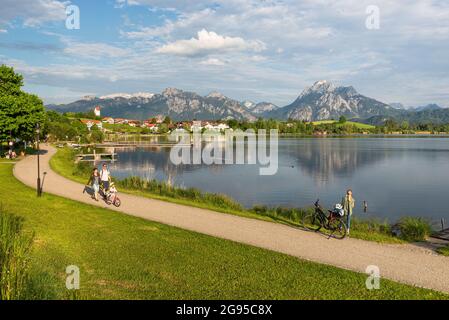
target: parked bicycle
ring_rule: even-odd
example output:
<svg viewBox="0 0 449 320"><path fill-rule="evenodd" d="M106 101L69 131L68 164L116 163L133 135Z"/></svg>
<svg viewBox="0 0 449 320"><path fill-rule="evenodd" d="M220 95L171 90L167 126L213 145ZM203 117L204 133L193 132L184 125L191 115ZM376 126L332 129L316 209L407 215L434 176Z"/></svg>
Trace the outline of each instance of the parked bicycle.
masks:
<svg viewBox="0 0 449 320"><path fill-rule="evenodd" d="M327 210L328 214L325 213L323 209L320 205L318 200L314 204L315 208L314 212L306 215L303 218L303 227L311 231L315 231L316 232L322 229L324 229L328 232L324 232L329 235L329 238L332 237L339 239L345 238L347 229L346 225L343 220L343 216L344 214L342 208L337 205L333 210Z"/></svg>

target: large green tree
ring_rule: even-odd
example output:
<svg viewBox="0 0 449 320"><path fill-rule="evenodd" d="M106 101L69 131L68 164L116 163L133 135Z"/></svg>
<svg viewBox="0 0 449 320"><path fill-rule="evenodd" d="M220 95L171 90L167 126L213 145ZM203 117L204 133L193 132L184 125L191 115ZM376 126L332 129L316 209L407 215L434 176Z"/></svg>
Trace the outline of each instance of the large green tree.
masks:
<svg viewBox="0 0 449 320"><path fill-rule="evenodd" d="M21 88L23 85L23 77L19 74L15 73L13 68L2 64L0 67L0 140L4 141L9 139L9 137L21 139L25 141L34 140L36 123L44 124L46 116L42 100L38 96L24 92Z"/></svg>

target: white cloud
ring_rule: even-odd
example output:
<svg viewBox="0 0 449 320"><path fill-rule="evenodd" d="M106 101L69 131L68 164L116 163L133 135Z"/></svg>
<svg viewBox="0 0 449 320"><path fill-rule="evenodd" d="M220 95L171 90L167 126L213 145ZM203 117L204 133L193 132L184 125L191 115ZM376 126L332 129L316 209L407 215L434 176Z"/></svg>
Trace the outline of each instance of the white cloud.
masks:
<svg viewBox="0 0 449 320"><path fill-rule="evenodd" d="M232 51L245 51L249 50L258 52L267 49L264 43L260 41L246 41L242 38L238 37L233 37L223 36L213 32L209 32L204 29L197 33L197 38L192 38L188 40L180 40L164 45L157 49L157 52L183 56L195 56L206 55L212 53L220 53Z"/></svg>
<svg viewBox="0 0 449 320"><path fill-rule="evenodd" d="M6 33L9 32L5 29L0 29L0 33Z"/></svg>
<svg viewBox="0 0 449 320"><path fill-rule="evenodd" d="M217 66L222 66L226 64L224 61L216 58L209 58L209 59L201 61L200 64L204 65Z"/></svg>
<svg viewBox="0 0 449 320"><path fill-rule="evenodd" d="M71 32L69 41L61 41L64 55L54 51L49 57L48 64L42 63L38 67L32 63L25 69L27 81L54 86L76 87L81 93L94 88L102 92L147 90L158 91L159 87L173 86L206 93L211 89L223 91L235 98L272 101L280 105L288 103L306 86L321 78L355 86L360 92L387 102L400 101L406 104L425 104L431 102L449 105L448 85L449 19L449 2L433 0L405 0L401 1L381 0L348 0L344 1L326 0L189 0L115 0L119 16L127 15L131 20L122 19L120 37L107 43L94 29L88 38ZM15 38L15 29L1 22L19 18L19 22L29 25L58 20L59 5L64 0L0 0L0 28L8 29L7 37ZM380 7L381 29L374 31L367 30L365 26L367 4L376 4ZM78 67L65 68L67 61ZM114 1L102 0L105 7ZM199 29L205 36L196 35ZM50 31L42 28L41 33ZM127 8L140 5L148 6ZM101 43L89 43L96 40Z"/></svg>
<svg viewBox="0 0 449 320"><path fill-rule="evenodd" d="M194 32L205 27L199 27L198 22L201 21L207 21L214 12L215 11L207 8L196 12L186 13L180 14L179 19L175 21L169 20L165 20L161 25L150 27L142 27L135 31L121 31L121 34L126 37L132 39L151 39L159 37L165 38L169 38L173 33L179 33L180 30L186 30L190 35Z"/></svg>
<svg viewBox="0 0 449 320"><path fill-rule="evenodd" d="M32 1L22 0L1 0L0 21L1 24L8 24L15 19L21 19L24 25L34 27L47 22L62 21L66 19L65 7L71 2L67 1L47 0L36 0Z"/></svg>
<svg viewBox="0 0 449 320"><path fill-rule="evenodd" d="M173 8L187 10L185 9L193 10L210 5L207 1L195 0L116 0L116 6L123 9L126 5L130 6L145 5L155 8L174 9Z"/></svg>
<svg viewBox="0 0 449 320"><path fill-rule="evenodd" d="M68 43L64 51L67 54L82 58L92 59L97 60L105 57L112 58L119 58L124 57L130 54L132 52L129 50L103 43Z"/></svg>

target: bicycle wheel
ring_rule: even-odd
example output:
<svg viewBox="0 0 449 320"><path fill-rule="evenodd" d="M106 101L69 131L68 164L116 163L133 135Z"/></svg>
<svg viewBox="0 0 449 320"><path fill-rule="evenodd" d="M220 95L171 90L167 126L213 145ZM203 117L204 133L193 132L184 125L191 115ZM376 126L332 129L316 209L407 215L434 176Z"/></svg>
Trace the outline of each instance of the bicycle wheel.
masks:
<svg viewBox="0 0 449 320"><path fill-rule="evenodd" d="M311 213L304 216L302 222L303 227L311 231L316 231L320 230L322 226L321 222L315 213Z"/></svg>
<svg viewBox="0 0 449 320"><path fill-rule="evenodd" d="M340 219L334 219L331 221L329 221L328 230L330 232L330 236L331 236L337 239L342 239L346 237L347 232L347 228L345 223Z"/></svg>

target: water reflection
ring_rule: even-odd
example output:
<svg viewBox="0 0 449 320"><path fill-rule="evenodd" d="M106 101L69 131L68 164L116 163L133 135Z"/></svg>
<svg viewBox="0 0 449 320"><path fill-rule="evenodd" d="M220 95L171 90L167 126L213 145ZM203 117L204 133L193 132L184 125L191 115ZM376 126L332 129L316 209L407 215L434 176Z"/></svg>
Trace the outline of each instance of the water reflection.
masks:
<svg viewBox="0 0 449 320"><path fill-rule="evenodd" d="M295 141L298 143L286 143L284 149L285 155L292 159L302 172L312 177L316 183L325 184L333 180L334 176L345 177L350 177L355 171L364 166L368 166L383 160L393 154L388 151L382 151L371 149L362 149L357 140L341 139L316 139L310 140Z"/></svg>
<svg viewBox="0 0 449 320"><path fill-rule="evenodd" d="M449 198L446 194L449 168L449 139L440 138L418 139L367 138L349 139L321 138L311 139L279 139L279 170L275 176L259 176L259 165L173 165L170 161L170 148L163 147L127 148L114 148L118 155L118 161L110 166L114 175L119 177L134 176L170 181L174 184L184 186L191 186L212 192L226 193L248 207L257 204L297 206L310 205L318 196L325 205L331 205L340 199L342 194L347 187L353 187L361 211L364 199L369 203L369 214L380 217L398 217L402 215L414 215L438 217L448 217Z"/></svg>

